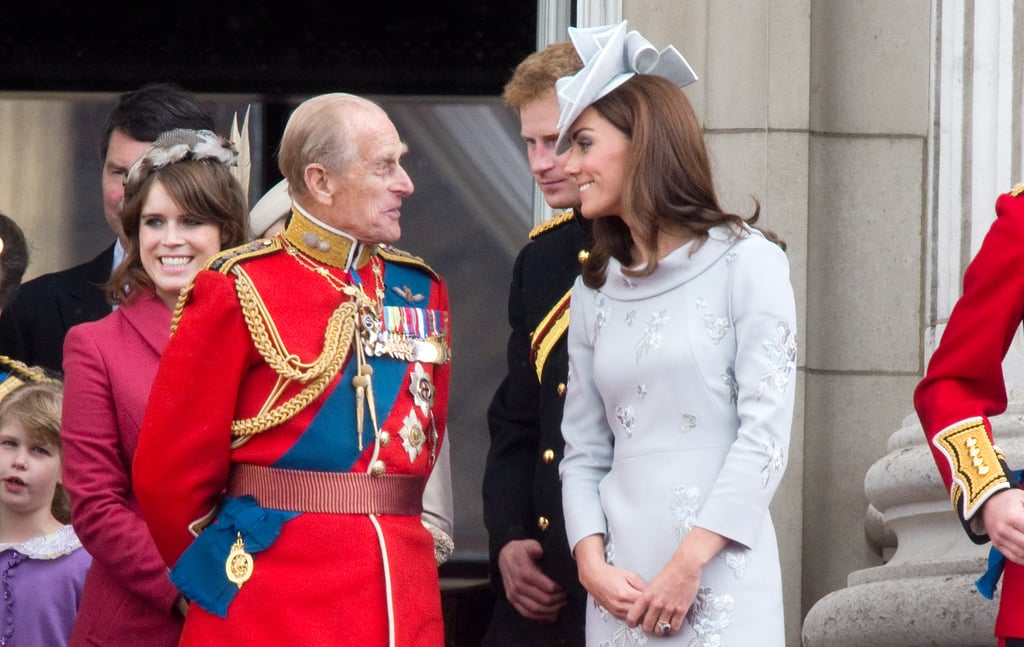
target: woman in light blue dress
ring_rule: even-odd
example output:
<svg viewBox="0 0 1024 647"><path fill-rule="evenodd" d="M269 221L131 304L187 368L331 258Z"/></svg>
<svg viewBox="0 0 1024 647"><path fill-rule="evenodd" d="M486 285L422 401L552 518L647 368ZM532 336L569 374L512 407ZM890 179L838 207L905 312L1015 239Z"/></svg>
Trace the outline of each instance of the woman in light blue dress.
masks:
<svg viewBox="0 0 1024 647"><path fill-rule="evenodd" d="M577 75L558 82L562 113L559 147L573 150L565 170L579 183L583 215L594 221L595 246L572 292L569 335L570 373L562 428L567 450L560 466L567 531L583 585L588 591L587 644L604 647L655 644L701 647L784 645L781 576L769 505L785 468L794 400L796 355L794 299L785 252L776 237L753 228L757 213L746 221L719 208L699 123L680 87L696 78L673 47L659 52L624 24L572 32L573 41L587 66Z"/></svg>

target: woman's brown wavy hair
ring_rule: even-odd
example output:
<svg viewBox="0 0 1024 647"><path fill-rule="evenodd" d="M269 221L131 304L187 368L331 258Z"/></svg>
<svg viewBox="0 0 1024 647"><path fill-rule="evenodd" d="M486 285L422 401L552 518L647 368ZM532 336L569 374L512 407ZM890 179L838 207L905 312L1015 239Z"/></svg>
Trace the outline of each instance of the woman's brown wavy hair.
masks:
<svg viewBox="0 0 1024 647"><path fill-rule="evenodd" d="M153 283L143 267L139 250L139 237L142 209L154 184L158 181L169 196L183 211L199 221L212 223L220 228L223 242L221 249L243 244L248 238L248 215L246 198L238 182L227 166L213 159L177 161L152 172L136 193L127 198L120 218L127 243L124 259L115 270L105 287L108 299L114 303L128 303L141 285L153 289Z"/></svg>
<svg viewBox="0 0 1024 647"><path fill-rule="evenodd" d="M709 229L722 224L731 224L737 235L743 235L743 224L753 225L759 217L760 206L755 199L754 214L746 219L722 210L716 195L708 156L701 127L686 96L680 88L664 78L650 75L636 75L591 105L599 114L630 139L625 182L622 193L623 213L619 218L595 218L593 228L595 243L582 272L584 283L593 289L604 285L609 257L613 257L622 263L625 273L635 276L649 275L656 270L659 232L693 236L696 241L694 251L707 239ZM765 235L785 249L785 243L771 232L761 230ZM634 223L638 239L634 240L625 220ZM648 260L645 266L637 270L626 269L644 259Z"/></svg>

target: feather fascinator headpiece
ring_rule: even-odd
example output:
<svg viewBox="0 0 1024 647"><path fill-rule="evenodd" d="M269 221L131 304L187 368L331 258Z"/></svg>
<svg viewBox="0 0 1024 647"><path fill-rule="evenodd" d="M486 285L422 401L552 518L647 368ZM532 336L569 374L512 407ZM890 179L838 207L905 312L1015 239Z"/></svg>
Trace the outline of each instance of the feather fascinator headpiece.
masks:
<svg viewBox="0 0 1024 647"><path fill-rule="evenodd" d="M230 167L236 166L239 154L232 143L220 135L209 130L174 129L160 134L147 150L129 169L124 182L124 198L121 206L133 197L151 173L170 164L187 160L195 160L212 159Z"/></svg>
<svg viewBox="0 0 1024 647"><path fill-rule="evenodd" d="M675 47L671 45L659 51L636 30L627 32L627 20L618 24L586 28L569 27L569 36L585 66L574 75L560 78L556 83L556 90L561 110L558 126L560 132L555 151L560 155L570 147L568 129L586 108L638 73L662 76L682 88L698 78L686 60Z"/></svg>

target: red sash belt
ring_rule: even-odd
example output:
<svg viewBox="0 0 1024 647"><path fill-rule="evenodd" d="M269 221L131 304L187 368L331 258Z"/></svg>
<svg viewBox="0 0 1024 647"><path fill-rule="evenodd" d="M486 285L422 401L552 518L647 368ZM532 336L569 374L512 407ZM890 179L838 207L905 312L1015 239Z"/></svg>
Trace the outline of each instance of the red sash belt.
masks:
<svg viewBox="0 0 1024 647"><path fill-rule="evenodd" d="M389 475L373 476L365 473L313 471L284 469L248 464L235 464L227 489L228 496L253 495L261 507L301 512L340 514L420 515L422 511L422 500L425 481L421 475Z"/></svg>

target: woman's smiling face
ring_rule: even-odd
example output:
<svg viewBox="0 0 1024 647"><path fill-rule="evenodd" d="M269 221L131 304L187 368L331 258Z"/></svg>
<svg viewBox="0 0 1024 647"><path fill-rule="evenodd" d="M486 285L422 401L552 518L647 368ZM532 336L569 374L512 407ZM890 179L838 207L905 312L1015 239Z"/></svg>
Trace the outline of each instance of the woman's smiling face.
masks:
<svg viewBox="0 0 1024 647"><path fill-rule="evenodd" d="M223 242L221 230L217 225L193 215L184 213L157 180L150 189L141 210L139 229L139 250L141 262L147 274L153 282L157 295L173 310L180 292L207 262L211 258L220 251Z"/></svg>
<svg viewBox="0 0 1024 647"><path fill-rule="evenodd" d="M599 114L594 108L590 107L581 114L572 127L570 156L566 166L566 173L576 181L579 189L582 214L588 218L623 215L622 198L628 160L630 140L627 136Z"/></svg>

